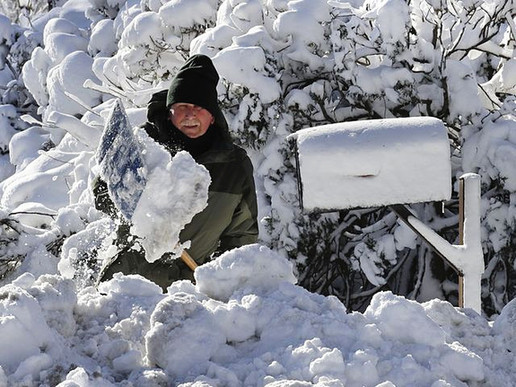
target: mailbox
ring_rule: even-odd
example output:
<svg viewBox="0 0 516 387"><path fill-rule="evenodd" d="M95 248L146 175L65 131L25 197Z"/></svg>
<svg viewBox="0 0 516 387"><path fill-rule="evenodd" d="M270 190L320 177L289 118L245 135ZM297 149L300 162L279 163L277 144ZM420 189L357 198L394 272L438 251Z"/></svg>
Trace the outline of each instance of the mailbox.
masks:
<svg viewBox="0 0 516 387"><path fill-rule="evenodd" d="M450 147L446 128L440 119L429 117L381 119L338 123L303 129L292 135L296 142L299 179L302 208L308 211L329 211L352 208L385 206L389 205L448 200L451 196L451 174Z"/></svg>

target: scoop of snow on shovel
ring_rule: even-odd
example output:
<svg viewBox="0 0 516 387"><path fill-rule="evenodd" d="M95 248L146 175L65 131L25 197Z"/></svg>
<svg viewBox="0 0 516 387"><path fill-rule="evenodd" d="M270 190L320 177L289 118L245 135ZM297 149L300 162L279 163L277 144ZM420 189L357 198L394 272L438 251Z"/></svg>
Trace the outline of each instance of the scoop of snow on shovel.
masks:
<svg viewBox="0 0 516 387"><path fill-rule="evenodd" d="M146 260L153 263L165 253L170 252L179 256L185 246L179 245L179 233L192 219L194 215L206 208L208 197L208 188L211 181L209 173L205 167L196 163L189 153L183 151L178 153L172 158L164 148L150 139L142 138L146 143L145 159L149 170L145 187L132 217L132 233L142 238L142 244L146 252ZM140 134L141 138L146 136Z"/></svg>

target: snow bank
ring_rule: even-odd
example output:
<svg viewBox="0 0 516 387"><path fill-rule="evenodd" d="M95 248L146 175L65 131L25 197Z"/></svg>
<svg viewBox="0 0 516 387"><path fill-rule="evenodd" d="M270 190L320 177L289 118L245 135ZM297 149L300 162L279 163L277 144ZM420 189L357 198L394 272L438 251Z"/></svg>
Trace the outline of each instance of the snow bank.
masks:
<svg viewBox="0 0 516 387"><path fill-rule="evenodd" d="M37 376L40 371L51 366L53 362L52 357L57 355L62 349L60 335L69 336L75 331L75 322L72 317L72 311L76 300L72 282L57 280L51 276L45 276L36 282L32 275L26 274L13 283L0 288L0 371L12 373L15 378L22 377L29 375Z"/></svg>
<svg viewBox="0 0 516 387"><path fill-rule="evenodd" d="M240 290L245 292L248 287L254 288L259 287L265 290L270 287L274 287L277 283L285 281L295 284L297 280L292 273L292 264L277 253L261 245L256 244L245 246L231 251L224 254L216 260L208 263L198 268L194 274L198 287L200 291L215 299L226 300L235 292Z"/></svg>
<svg viewBox="0 0 516 387"><path fill-rule="evenodd" d="M0 378L6 385L47 383L51 380L63 380L58 386L85 385L107 386L120 385L249 385L256 386L315 385L350 386L373 385L468 385L475 384L510 385L516 382L512 368L514 360L514 302L509 303L492 328L485 319L473 312L452 307L449 303L437 300L422 304L385 292L375 295L365 313L348 313L342 303L335 298L313 294L294 284L290 263L263 246L253 245L228 252L210 264L199 267L196 286L187 281L174 282L163 295L160 287L140 276L116 274L113 279L100 285L98 290L89 286L76 295L71 281L58 276L44 276L37 279L28 274L0 289L0 353L1 359ZM217 282L223 289L213 298Z"/></svg>

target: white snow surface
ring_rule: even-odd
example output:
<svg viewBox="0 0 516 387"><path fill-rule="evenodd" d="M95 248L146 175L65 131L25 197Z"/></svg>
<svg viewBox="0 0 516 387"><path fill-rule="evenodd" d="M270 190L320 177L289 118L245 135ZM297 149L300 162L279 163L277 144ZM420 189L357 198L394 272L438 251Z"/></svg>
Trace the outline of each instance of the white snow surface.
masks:
<svg viewBox="0 0 516 387"><path fill-rule="evenodd" d="M13 165L2 160L0 191L1 219L12 213L24 229L21 244L27 254L14 280L0 286L0 386L258 386L433 386L516 386L516 300L509 302L493 323L470 309L460 309L438 299L420 303L384 291L375 295L365 313L348 312L338 299L311 293L297 285L293 265L281 255L258 243L230 251L196 270L196 284L184 281L174 283L164 294L158 286L138 275L126 276L118 274L109 282L80 288L73 278L70 263L81 259L81 249L101 248L114 224L92 208L89 184L95 171L94 148L109 108L110 93L126 91L138 109L161 84L150 90L148 77L159 77L183 63L179 54L153 56L157 50L141 44L176 47L189 42L171 35L165 20L141 12L159 12L160 17L181 9L180 27L186 30L215 12L216 0L108 0L68 0L49 17L34 21L34 27L44 35L46 46L36 48L23 70L24 83L39 104L45 129L56 147L44 152L36 145L49 139L38 129L18 135L3 129L2 144L10 142ZM347 7L347 1L269 0L265 2L283 15L272 23L268 15L247 14L259 8L259 0L225 0L227 15L216 14L223 22L191 45L197 50L211 53L223 39L225 48L214 58L221 74L241 82L266 101L278 96L275 74L265 73L263 53L253 45L258 39L265 46L269 37L256 23L271 24L275 34L283 40L288 56L315 72L325 70L325 62L311 51L315 47L325 51L320 22L326 23L330 5ZM498 167L509 187L516 187L515 153L516 125L509 117L504 125L495 125L471 137L465 149L464 169L495 174ZM369 1L370 18L380 17L383 39L393 39L404 30L389 20L405 21L406 5L402 0ZM460 89L467 70L450 62L450 90L461 94L451 100L453 114L466 116L479 107L468 104L469 89ZM398 228L396 235L381 241L386 257L392 256L397 242L410 247L415 241L405 228ZM374 91L392 82L387 76L361 77L360 86ZM45 248L46 243L75 232L63 245L59 263ZM268 157L257 170L274 169L280 157L272 145L262 151ZM491 212L493 227L515 217L513 205L509 211ZM91 19L103 19L94 6L108 13L121 9L112 19L91 24L83 12L89 10ZM151 200L141 203L141 216L161 218ZM0 18L0 39L11 39L8 21ZM156 33L157 41L137 34L137 25ZM514 89L514 77L509 76L512 61L500 79ZM277 209L282 220L288 222L293 212L285 206ZM179 155L178 166L198 168L184 155ZM158 183L148 186L149 196L163 194ZM144 109L134 110L134 126L142 123ZM120 47L115 57L104 57L114 53L121 35L128 46ZM194 215L179 199L176 206L187 216ZM174 162L160 165L156 175L173 168ZM154 232L157 224L141 222L146 231ZM103 86L96 90L83 87L84 81ZM174 193L193 188L186 181ZM9 108L1 108L0 119L7 119ZM493 230L488 237L495 241L498 234ZM304 91L299 91L296 102L302 101ZM94 32L93 39L87 40L88 29ZM202 13L187 12L189 5ZM132 73L144 66L145 73Z"/></svg>
<svg viewBox="0 0 516 387"><path fill-rule="evenodd" d="M36 278L28 272L0 290L0 362L0 382L6 385L51 378L60 368L70 370L59 386L167 385L186 386L265 386L395 386L421 385L436 386L457 386L487 383L491 385L511 385L515 381L512 366L515 352L514 331L516 302L509 303L493 326L473 311L456 309L447 302L435 300L421 304L387 292L378 293L364 313L348 313L338 299L311 293L296 285L290 262L266 247L255 244L236 249L203 266L196 274L196 286L187 281L175 282L164 295L158 286L139 276L116 275L111 281L75 292L73 282L58 275L46 275Z"/></svg>

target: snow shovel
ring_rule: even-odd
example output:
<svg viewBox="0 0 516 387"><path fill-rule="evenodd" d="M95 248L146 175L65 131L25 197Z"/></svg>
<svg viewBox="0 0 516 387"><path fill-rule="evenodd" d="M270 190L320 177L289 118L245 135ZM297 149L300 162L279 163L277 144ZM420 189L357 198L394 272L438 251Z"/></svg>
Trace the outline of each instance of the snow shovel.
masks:
<svg viewBox="0 0 516 387"><path fill-rule="evenodd" d="M183 250L182 255L181 253L181 258L186 265L194 272L197 267L198 266L194 260L186 250Z"/></svg>
<svg viewBox="0 0 516 387"><path fill-rule="evenodd" d="M136 139L121 101L117 99L105 125L96 154L100 168L101 176L108 186L109 195L116 207L129 222L131 220L146 184L146 169L143 155ZM187 252L183 250L181 258L191 270L195 270L197 264Z"/></svg>

